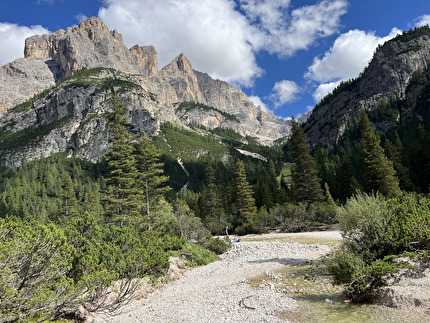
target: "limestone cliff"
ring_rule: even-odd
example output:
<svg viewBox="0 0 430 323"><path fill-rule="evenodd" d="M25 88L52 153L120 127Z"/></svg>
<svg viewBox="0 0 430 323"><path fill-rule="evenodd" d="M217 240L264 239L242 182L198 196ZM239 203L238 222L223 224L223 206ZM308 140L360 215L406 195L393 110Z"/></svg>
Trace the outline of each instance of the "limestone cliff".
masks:
<svg viewBox="0 0 430 323"><path fill-rule="evenodd" d="M95 161L106 151L106 115L110 110L109 100L113 87L126 105L130 125L137 133L143 131L150 135L158 133L160 122L168 121L185 125L196 123L209 128L228 127L244 135L254 136L267 145L289 133L289 124L255 106L242 91L222 81L212 79L209 75L195 71L187 58L182 53L159 72L157 66L157 54L153 46L134 46L129 49L124 45L121 35L115 31L109 31L100 18L90 18L75 27L57 31L49 35L34 36L26 39L25 56L0 68L0 131L3 135L0 145L0 163L4 165L18 165L23 158L30 159L48 155L52 152L69 151L75 155ZM177 105L182 102L192 102L202 104L212 108L179 110Z"/></svg>
<svg viewBox="0 0 430 323"><path fill-rule="evenodd" d="M416 71L425 69L430 61L430 30L427 26L419 29L406 32L387 42L376 50L373 58L368 66L358 78L344 83L320 102L315 108L304 126L310 144L315 147L335 144L342 136L349 121L358 116L361 109L368 111L374 109L381 100L388 100L391 96L401 101L406 99L406 90L413 75ZM377 128L383 129L393 125L383 121L379 124L373 125ZM413 102L409 102L408 106L413 107ZM414 100L413 95L407 100Z"/></svg>

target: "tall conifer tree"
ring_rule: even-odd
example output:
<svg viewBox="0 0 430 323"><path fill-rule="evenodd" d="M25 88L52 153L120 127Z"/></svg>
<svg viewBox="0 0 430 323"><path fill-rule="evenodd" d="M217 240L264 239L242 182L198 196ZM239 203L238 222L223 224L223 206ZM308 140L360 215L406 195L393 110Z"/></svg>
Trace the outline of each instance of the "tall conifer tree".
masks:
<svg viewBox="0 0 430 323"><path fill-rule="evenodd" d="M385 154L393 164L393 167L399 180L399 185L402 190L410 191L414 191L415 188L410 178L409 172L408 168L404 166L402 158L403 146L401 142L400 138L397 132L395 133L394 143L387 139L385 141Z"/></svg>
<svg viewBox="0 0 430 323"><path fill-rule="evenodd" d="M202 218L205 222L210 230L215 233L222 233L226 222L225 213L220 195L216 181L214 169L209 165L205 168L206 178L206 184L201 194L200 200L201 210L201 214Z"/></svg>
<svg viewBox="0 0 430 323"><path fill-rule="evenodd" d="M244 167L243 162L238 159L235 164L234 174L233 191L233 203L236 208L238 218L238 222L241 226L245 221L250 219L257 214L257 209L255 205L255 201L253 197L253 192L251 187L247 181L246 176L246 172Z"/></svg>
<svg viewBox="0 0 430 323"><path fill-rule="evenodd" d="M371 124L365 111L363 110L361 114L360 124L363 143L363 155L364 153L363 168L367 186L367 191L379 191L382 195L390 197L400 196L402 193L399 187L399 181L395 175L395 171L393 167L393 163L387 158L380 144L380 139L374 132L371 127Z"/></svg>
<svg viewBox="0 0 430 323"><path fill-rule="evenodd" d="M290 145L292 160L294 164L292 168L292 187L294 196L297 201L303 201L309 203L317 201L322 201L324 198L323 191L317 173L315 161L310 154L310 148L307 142L306 136L303 130L299 125L297 121L293 118L291 122L292 126L292 134L290 140Z"/></svg>
<svg viewBox="0 0 430 323"><path fill-rule="evenodd" d="M132 137L126 130L127 119L124 115L126 111L124 105L115 92L112 97L113 112L109 115L108 126L110 133L109 141L111 144L110 150L104 156L108 163L107 169L108 173L106 183L105 199L107 203L107 215L113 218L113 220L121 225L125 222L129 221L132 217L137 215L136 186L137 171L135 165L135 158L133 154L134 148L131 142Z"/></svg>
<svg viewBox="0 0 430 323"><path fill-rule="evenodd" d="M138 175L137 180L138 193L142 212L146 220L149 229L151 229L151 218L153 215L154 210L160 199L170 188L166 184L168 180L167 176L163 175L163 163L159 162L160 153L150 138L147 137L143 132L136 146L136 166Z"/></svg>
<svg viewBox="0 0 430 323"><path fill-rule="evenodd" d="M62 177L62 182L61 186L62 190L61 195L62 204L61 207L61 214L67 217L70 217L78 215L77 207L78 205L75 192L73 187L73 183L71 178L69 174L65 172Z"/></svg>

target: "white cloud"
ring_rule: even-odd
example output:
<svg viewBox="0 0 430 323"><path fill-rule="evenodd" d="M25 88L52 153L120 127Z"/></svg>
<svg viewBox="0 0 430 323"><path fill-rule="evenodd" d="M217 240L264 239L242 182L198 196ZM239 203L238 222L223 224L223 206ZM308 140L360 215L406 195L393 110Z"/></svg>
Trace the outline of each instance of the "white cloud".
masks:
<svg viewBox="0 0 430 323"><path fill-rule="evenodd" d="M244 16L234 10L234 2L227 0L189 0L185 1L173 0L160 1L156 0L130 0L125 2L118 0L108 0L106 8L100 8L99 15L110 28L115 28L121 32L126 43L130 47L135 44L146 45L154 45L157 51L160 65L162 67L169 63L182 52L189 58L195 69L209 73L213 77L250 86L254 78L260 76L262 71L257 65L252 46L248 41L248 35L253 34L253 27L248 24Z"/></svg>
<svg viewBox="0 0 430 323"><path fill-rule="evenodd" d="M320 84L312 95L316 103L317 102L318 102L323 98L329 93L333 91L340 83L342 81L338 81L336 82L332 82L321 84Z"/></svg>
<svg viewBox="0 0 430 323"><path fill-rule="evenodd" d="M256 96L248 96L249 100L254 103L255 106L260 106L263 111L268 113L272 113L274 112L270 110L265 103L263 103L260 97Z"/></svg>
<svg viewBox="0 0 430 323"><path fill-rule="evenodd" d="M237 85L252 86L254 79L262 75L263 71L256 62L256 52L263 50L283 56L293 55L297 50L306 49L319 38L328 36L336 32L342 15L346 12L347 0L324 0L314 5L290 9L290 0L239 0L240 10L234 0L127 0L104 0L104 7L99 10L99 15L110 29L116 29L122 33L127 46L140 45L154 45L157 50L160 68L169 63L179 54L183 53L189 58L195 69L209 73L212 77L222 79Z"/></svg>
<svg viewBox="0 0 430 323"><path fill-rule="evenodd" d="M0 66L1 66L18 58L23 57L24 51L25 39L36 34L45 34L50 33L49 31L40 25L28 27L24 26L20 26L16 24L6 23L0 23Z"/></svg>
<svg viewBox="0 0 430 323"><path fill-rule="evenodd" d="M382 44L393 37L401 31L395 28L385 37L379 37L374 34L359 30L351 30L339 36L335 41L332 47L324 54L323 58L314 58L313 62L305 76L309 79L319 82L327 82L335 80L344 80L357 77L368 64L373 56L375 50L379 44Z"/></svg>
<svg viewBox="0 0 430 323"><path fill-rule="evenodd" d="M273 93L271 96L272 99L276 108L283 105L283 104L294 101L297 99L297 94L301 91L297 84L293 81L287 80L281 80L283 81L276 82L273 88Z"/></svg>
<svg viewBox="0 0 430 323"><path fill-rule="evenodd" d="M87 20L89 17L83 14L77 14L75 18L80 22L84 20Z"/></svg>
<svg viewBox="0 0 430 323"><path fill-rule="evenodd" d="M309 5L295 9L290 12L288 10L291 1L273 0L241 0L241 9L245 11L247 17L251 23L256 23L259 29L260 33L254 36L251 41L255 49L264 49L271 53L286 57L293 55L299 50L307 49L311 45L319 38L329 36L337 32L341 16L346 13L347 6L348 4L346 0L324 0L314 5Z"/></svg>
<svg viewBox="0 0 430 323"><path fill-rule="evenodd" d="M416 27L421 27L427 25L429 25L430 27L430 15L424 15L417 18L415 24Z"/></svg>
<svg viewBox="0 0 430 323"><path fill-rule="evenodd" d="M382 44L394 37L401 31L394 27L388 36L382 37L378 37L373 33L360 30L351 30L339 36L335 41L330 50L326 52L322 58L315 57L312 64L305 75L306 79L320 83L326 83L319 85L313 95L316 102L323 98L326 94L330 92L342 81L357 77L369 63L373 56L374 52L378 45Z"/></svg>

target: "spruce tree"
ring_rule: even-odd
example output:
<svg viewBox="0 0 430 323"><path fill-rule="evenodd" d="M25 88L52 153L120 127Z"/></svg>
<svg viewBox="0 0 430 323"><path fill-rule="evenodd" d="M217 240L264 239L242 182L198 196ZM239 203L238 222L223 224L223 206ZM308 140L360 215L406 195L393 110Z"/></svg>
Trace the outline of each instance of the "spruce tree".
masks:
<svg viewBox="0 0 430 323"><path fill-rule="evenodd" d="M415 188L410 178L409 172L408 168L404 166L402 158L403 146L401 142L400 138L397 132L395 132L394 143L387 139L385 141L385 153L389 160L393 163L393 167L399 180L399 185L402 190L409 191L414 191Z"/></svg>
<svg viewBox="0 0 430 323"><path fill-rule="evenodd" d="M315 161L310 154L310 148L307 142L306 136L303 130L299 125L297 121L293 118L291 122L292 128L292 132L290 140L290 147L292 160L294 164L292 168L292 187L294 196L297 201L303 201L309 203L317 201L322 201L324 198L323 193L317 173Z"/></svg>
<svg viewBox="0 0 430 323"><path fill-rule="evenodd" d="M120 225L122 225L133 217L137 215L136 186L137 171L135 165L135 158L133 154L134 148L131 142L132 136L126 131L127 120L124 115L126 111L124 105L115 92L112 97L113 112L109 115L108 126L110 133L109 143L111 143L110 149L104 156L108 163L107 168L107 172L105 196L105 200L107 203L107 215Z"/></svg>
<svg viewBox="0 0 430 323"><path fill-rule="evenodd" d="M419 178L420 186L422 192L427 193L430 191L430 184L429 186L430 180L430 134L421 123L418 127L419 149L419 153L416 159L417 166L416 173Z"/></svg>
<svg viewBox="0 0 430 323"><path fill-rule="evenodd" d="M215 177L215 172L213 168L209 165L205 168L206 178L206 184L200 196L201 214L202 219L204 220L210 230L214 233L219 233L223 232L226 222L225 214Z"/></svg>
<svg viewBox="0 0 430 323"><path fill-rule="evenodd" d="M337 169L338 178L338 182L340 187L339 193L339 197L344 201L355 193L357 189L361 189L356 179L354 169L350 158L348 154L344 148L341 148L339 156L339 161Z"/></svg>
<svg viewBox="0 0 430 323"><path fill-rule="evenodd" d="M238 159L235 164L234 174L233 191L233 204L235 207L237 214L237 221L239 225L242 225L245 221L250 219L257 214L257 209L255 205L255 201L253 197L253 192L251 187L247 181L245 169L242 161Z"/></svg>
<svg viewBox="0 0 430 323"><path fill-rule="evenodd" d="M62 187L61 195L61 205L60 214L66 217L70 217L78 215L77 207L78 205L75 192L73 187L73 183L71 178L68 173L64 173L62 179L61 189Z"/></svg>
<svg viewBox="0 0 430 323"><path fill-rule="evenodd" d="M136 146L136 153L135 157L136 161L137 177L137 185L141 211L146 220L148 229L151 229L151 218L153 217L155 208L161 198L171 188L166 185L169 178L163 174L163 163L159 162L160 153L150 138L147 137L143 132Z"/></svg>
<svg viewBox="0 0 430 323"><path fill-rule="evenodd" d="M382 195L390 197L400 196L402 193L399 187L399 183L394 171L393 164L386 156L380 144L380 139L373 131L366 112L362 110L360 122L363 145L363 169L368 191L380 192Z"/></svg>

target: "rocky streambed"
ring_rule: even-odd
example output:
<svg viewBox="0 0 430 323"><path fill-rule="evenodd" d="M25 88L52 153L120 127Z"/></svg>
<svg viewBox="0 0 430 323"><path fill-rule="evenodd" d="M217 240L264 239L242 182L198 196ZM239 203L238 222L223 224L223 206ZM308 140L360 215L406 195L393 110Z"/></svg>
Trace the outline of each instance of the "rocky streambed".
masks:
<svg viewBox="0 0 430 323"><path fill-rule="evenodd" d="M182 275L176 276L173 281L141 298L126 305L116 312L92 318L93 322L218 322L226 321L243 322L354 322L364 319L369 322L403 322L399 318L404 317L404 321L425 322L429 317L424 314L379 307L370 307L346 304L342 298L340 290L331 285L329 281L313 281L306 279L303 270L311 261L331 252L341 239L339 231L286 234L274 234L244 237L244 242L234 244L231 250L220 256L220 260L208 265L185 271Z"/></svg>

